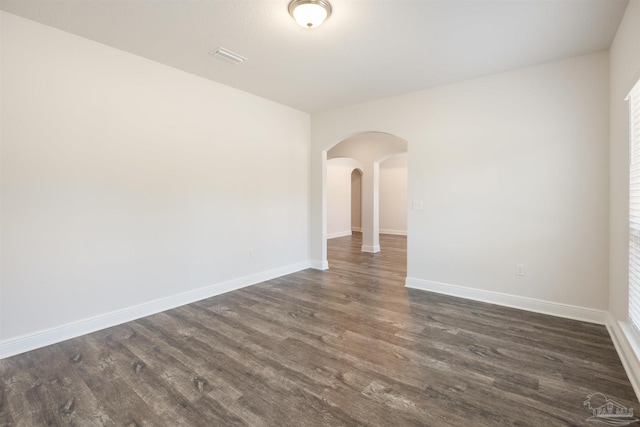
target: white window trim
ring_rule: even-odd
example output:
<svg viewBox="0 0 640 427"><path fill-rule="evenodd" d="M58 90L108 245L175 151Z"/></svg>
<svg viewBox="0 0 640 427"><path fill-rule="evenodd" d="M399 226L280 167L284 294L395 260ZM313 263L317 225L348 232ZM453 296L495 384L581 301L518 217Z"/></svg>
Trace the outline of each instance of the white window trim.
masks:
<svg viewBox="0 0 640 427"><path fill-rule="evenodd" d="M635 332L634 341L640 336L640 79L634 85L625 100L629 102L629 267L628 271L629 287L628 310L628 321Z"/></svg>

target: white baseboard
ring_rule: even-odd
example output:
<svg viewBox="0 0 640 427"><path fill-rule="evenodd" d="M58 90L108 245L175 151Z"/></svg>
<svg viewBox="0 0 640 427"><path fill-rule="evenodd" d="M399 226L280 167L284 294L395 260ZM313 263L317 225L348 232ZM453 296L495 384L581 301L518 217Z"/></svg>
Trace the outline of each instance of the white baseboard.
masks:
<svg viewBox="0 0 640 427"><path fill-rule="evenodd" d="M531 298L490 291L483 290L407 277L405 283L406 287L443 294L504 306L561 317L605 325L607 324L608 311L600 310Z"/></svg>
<svg viewBox="0 0 640 427"><path fill-rule="evenodd" d="M352 232L362 232L362 231L361 227L352 227Z"/></svg>
<svg viewBox="0 0 640 427"><path fill-rule="evenodd" d="M343 230L345 231L341 231L327 234L327 239L331 239L341 237L350 236L352 235L352 231L350 230Z"/></svg>
<svg viewBox="0 0 640 427"><path fill-rule="evenodd" d="M640 400L640 363L637 356L640 355L640 339L638 339L637 332L632 330L632 326L623 322L618 322L609 313L608 317L607 328L617 352L620 358L626 373L637 396Z"/></svg>
<svg viewBox="0 0 640 427"><path fill-rule="evenodd" d="M327 260L321 261L315 260L311 260L310 263L310 268L318 270L325 270L329 269L329 265Z"/></svg>
<svg viewBox="0 0 640 427"><path fill-rule="evenodd" d="M496 292L476 289L443 283L407 277L405 283L406 287L443 294L505 306L540 313L605 325L636 395L640 400L640 339L640 335L632 329L631 325L617 321L606 311L535 299Z"/></svg>
<svg viewBox="0 0 640 427"><path fill-rule="evenodd" d="M378 245L373 246L367 245L362 245L361 247L361 251L363 252L372 253L376 253L380 252L380 246Z"/></svg>
<svg viewBox="0 0 640 427"><path fill-rule="evenodd" d="M397 235L403 236L407 236L407 231L405 230L382 229L381 229L379 231L380 234Z"/></svg>
<svg viewBox="0 0 640 427"><path fill-rule="evenodd" d="M86 319L6 340L0 342L0 359L8 357L110 327L207 298L276 278L285 275L309 268L311 262L302 262L246 276L178 294Z"/></svg>

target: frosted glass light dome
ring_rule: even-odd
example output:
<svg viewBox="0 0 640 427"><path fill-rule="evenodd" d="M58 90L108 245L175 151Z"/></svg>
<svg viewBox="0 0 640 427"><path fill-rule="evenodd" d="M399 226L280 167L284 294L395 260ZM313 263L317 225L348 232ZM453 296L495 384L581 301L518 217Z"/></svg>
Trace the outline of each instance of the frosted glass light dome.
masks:
<svg viewBox="0 0 640 427"><path fill-rule="evenodd" d="M289 12L299 25L306 28L315 28L324 22L331 14L331 6L326 0L294 0L289 5Z"/></svg>

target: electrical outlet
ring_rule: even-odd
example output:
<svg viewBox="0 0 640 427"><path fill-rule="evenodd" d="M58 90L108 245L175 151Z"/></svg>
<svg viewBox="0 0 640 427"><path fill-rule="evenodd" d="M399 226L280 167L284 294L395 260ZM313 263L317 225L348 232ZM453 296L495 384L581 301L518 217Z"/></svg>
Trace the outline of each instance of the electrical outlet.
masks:
<svg viewBox="0 0 640 427"><path fill-rule="evenodd" d="M249 259L253 259L254 257L254 251L253 249L249 249L248 253Z"/></svg>
<svg viewBox="0 0 640 427"><path fill-rule="evenodd" d="M525 276L524 265L522 264L516 264L516 275L519 276Z"/></svg>

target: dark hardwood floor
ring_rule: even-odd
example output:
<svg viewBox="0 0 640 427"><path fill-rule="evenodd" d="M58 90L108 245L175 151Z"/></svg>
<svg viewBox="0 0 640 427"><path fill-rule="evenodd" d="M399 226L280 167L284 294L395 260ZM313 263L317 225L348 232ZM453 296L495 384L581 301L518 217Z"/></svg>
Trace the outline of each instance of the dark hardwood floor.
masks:
<svg viewBox="0 0 640 427"><path fill-rule="evenodd" d="M591 413L583 404L588 395L598 391L625 406L640 410L638 402L604 326L547 316L405 288L406 238L381 235L381 254L360 253L360 235L329 240L330 271L307 270L0 361L0 426L72 425L77 426L417 426L585 426Z"/></svg>

